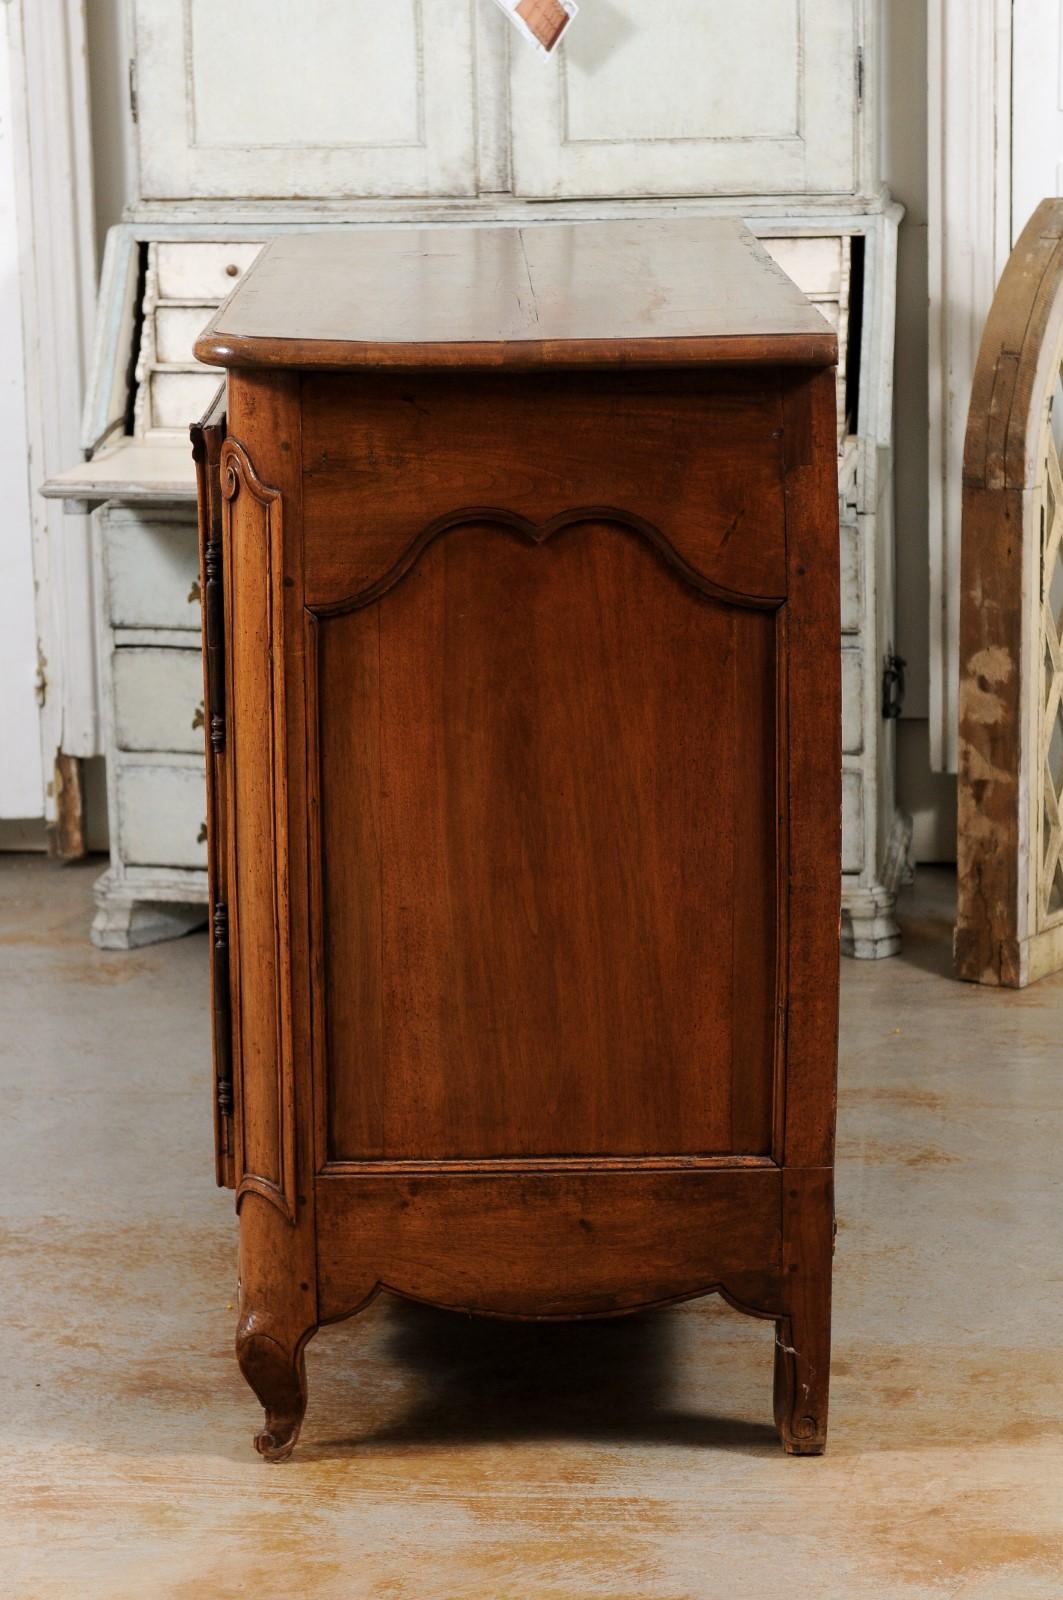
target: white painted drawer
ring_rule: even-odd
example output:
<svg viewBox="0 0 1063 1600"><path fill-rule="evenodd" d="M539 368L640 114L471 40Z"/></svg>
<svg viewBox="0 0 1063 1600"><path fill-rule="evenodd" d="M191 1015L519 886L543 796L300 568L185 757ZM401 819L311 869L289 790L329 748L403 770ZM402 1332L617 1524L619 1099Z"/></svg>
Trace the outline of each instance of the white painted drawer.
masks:
<svg viewBox="0 0 1063 1600"><path fill-rule="evenodd" d="M863 870L864 858L863 775L857 771L844 771L842 775L842 871L846 873L857 873Z"/></svg>
<svg viewBox="0 0 1063 1600"><path fill-rule="evenodd" d="M860 544L860 531L857 525L842 521L840 529L841 598L841 630L843 634L852 634L860 631L862 624L862 598Z"/></svg>
<svg viewBox="0 0 1063 1600"><path fill-rule="evenodd" d="M195 364L194 343L216 309L211 302L191 306L163 304L158 306L155 313L155 360L163 364Z"/></svg>
<svg viewBox="0 0 1063 1600"><path fill-rule="evenodd" d="M842 749L844 754L859 754L863 748L864 687L863 683L864 663L864 652L858 648L844 648L841 653L842 727Z"/></svg>
<svg viewBox="0 0 1063 1600"><path fill-rule="evenodd" d="M219 387L219 375L216 370L205 367L195 370L157 368L152 371L148 380L148 410L144 423L145 429L179 430L184 432L208 410Z"/></svg>
<svg viewBox="0 0 1063 1600"><path fill-rule="evenodd" d="M766 238L760 240L763 246L781 268L806 295L839 300L847 287L848 265L846 246L849 241L841 236Z"/></svg>
<svg viewBox="0 0 1063 1600"><path fill-rule="evenodd" d="M120 763L116 776L116 795L121 859L128 866L154 866L204 869L207 865L205 764L171 764L129 761Z"/></svg>
<svg viewBox="0 0 1063 1600"><path fill-rule="evenodd" d="M811 299L838 335L837 413L839 442L845 438L847 424L847 362L849 327L851 264L851 239L846 235L814 237L770 237L761 240L762 245L791 280Z"/></svg>
<svg viewBox="0 0 1063 1600"><path fill-rule="evenodd" d="M204 748L203 717L203 678L200 652L194 649L142 647L121 647L112 655L112 675L114 699L115 737L118 748L129 751L161 751L199 754Z"/></svg>
<svg viewBox="0 0 1063 1600"><path fill-rule="evenodd" d="M113 508L102 511L100 526L108 619L113 627L187 629L198 633L201 625L199 586L198 534L195 522Z"/></svg>
<svg viewBox="0 0 1063 1600"><path fill-rule="evenodd" d="M860 456L859 439L853 435L848 435L841 443L839 454L839 490L843 518L848 514L851 521L855 522L857 513L855 509L858 501Z"/></svg>
<svg viewBox="0 0 1063 1600"><path fill-rule="evenodd" d="M156 244L157 292L161 300L198 300L218 302L228 295L262 248L262 242L173 241Z"/></svg>

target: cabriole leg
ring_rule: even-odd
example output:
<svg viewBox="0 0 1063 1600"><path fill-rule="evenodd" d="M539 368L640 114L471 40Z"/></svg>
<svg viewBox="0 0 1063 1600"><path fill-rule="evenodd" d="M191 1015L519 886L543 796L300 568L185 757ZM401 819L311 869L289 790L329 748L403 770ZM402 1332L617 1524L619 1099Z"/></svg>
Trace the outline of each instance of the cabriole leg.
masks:
<svg viewBox="0 0 1063 1600"><path fill-rule="evenodd" d="M316 1285L313 1266L313 1242L305 1209L295 1227L272 1201L253 1191L240 1195L240 1288L236 1354L242 1373L265 1410L265 1426L254 1438L255 1447L268 1461L286 1460L296 1445L307 1402L304 1351L317 1326Z"/></svg>
<svg viewBox="0 0 1063 1600"><path fill-rule="evenodd" d="M297 1441L306 1408L305 1346L315 1329L308 1329L292 1348L263 1328L254 1312L242 1318L236 1337L236 1353L244 1377L264 1408L266 1425L254 1437L255 1449L269 1461L282 1461L290 1455Z"/></svg>

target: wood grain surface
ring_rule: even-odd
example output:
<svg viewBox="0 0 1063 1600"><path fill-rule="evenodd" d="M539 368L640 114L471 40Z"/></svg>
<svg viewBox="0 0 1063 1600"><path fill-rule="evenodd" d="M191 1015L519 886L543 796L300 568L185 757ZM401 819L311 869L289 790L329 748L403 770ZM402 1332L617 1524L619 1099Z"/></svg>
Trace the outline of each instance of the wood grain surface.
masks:
<svg viewBox="0 0 1063 1600"><path fill-rule="evenodd" d="M776 1169L653 1172L582 1170L571 1162L563 1172L436 1172L423 1175L375 1174L320 1178L315 1186L322 1267L319 1289L321 1320L334 1320L355 1311L380 1288L392 1287L413 1298L484 1314L540 1319L610 1315L674 1301L708 1290L722 1290L743 1309L772 1318L781 1312L780 1172Z"/></svg>
<svg viewBox="0 0 1063 1600"><path fill-rule="evenodd" d="M309 375L302 380L304 549L309 602L316 610L341 605L387 577L428 527L470 507L496 507L537 527L581 507L604 508L653 527L687 569L686 577L729 598L777 606L786 593L782 386L777 379L730 372L612 373L467 374Z"/></svg>
<svg viewBox="0 0 1063 1600"><path fill-rule="evenodd" d="M322 878L327 932L321 1013L328 1018L329 1154L333 1159L583 1153L766 1153L771 1146L777 895L773 764L776 662L774 613L723 605L686 585L637 532L600 522L579 523L542 544L512 530L474 522L437 539L406 578L377 603L320 621L316 701L320 732Z"/></svg>
<svg viewBox="0 0 1063 1600"><path fill-rule="evenodd" d="M364 229L281 235L271 240L199 338L195 348L200 361L227 366L405 366L676 365L686 362L832 365L837 359L837 339L826 322L736 218L673 220L480 228Z"/></svg>

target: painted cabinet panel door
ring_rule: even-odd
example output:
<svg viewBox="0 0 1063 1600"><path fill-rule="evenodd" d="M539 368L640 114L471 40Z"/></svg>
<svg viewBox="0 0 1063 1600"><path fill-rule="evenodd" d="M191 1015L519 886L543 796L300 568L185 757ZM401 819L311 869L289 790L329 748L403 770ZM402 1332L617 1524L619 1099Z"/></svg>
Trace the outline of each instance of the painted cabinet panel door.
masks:
<svg viewBox="0 0 1063 1600"><path fill-rule="evenodd" d="M470 194L475 184L472 26L469 0L342 0L225 0L136 0L138 138L142 195L146 198L255 198L395 196Z"/></svg>
<svg viewBox="0 0 1063 1600"><path fill-rule="evenodd" d="M585 4L556 58L546 64L530 50L510 50L514 190L523 196L846 193L857 185L857 0L671 0L667 7L638 0L610 0L608 5Z"/></svg>

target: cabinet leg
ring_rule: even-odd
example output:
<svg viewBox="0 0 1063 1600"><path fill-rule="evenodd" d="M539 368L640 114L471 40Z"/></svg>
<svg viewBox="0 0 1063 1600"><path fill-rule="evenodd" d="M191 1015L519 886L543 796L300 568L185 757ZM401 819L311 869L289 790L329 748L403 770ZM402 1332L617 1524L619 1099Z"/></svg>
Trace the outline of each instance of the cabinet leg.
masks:
<svg viewBox="0 0 1063 1600"><path fill-rule="evenodd" d="M774 1405L775 1419L785 1451L793 1455L820 1455L825 1451L826 1441L830 1347L829 1324L823 1329L799 1317L792 1316L776 1322Z"/></svg>
<svg viewBox="0 0 1063 1600"><path fill-rule="evenodd" d="M841 950L844 955L858 959L882 959L897 954L901 948L901 933L896 918L896 894L877 884L870 887L852 890L842 887Z"/></svg>
<svg viewBox="0 0 1063 1600"><path fill-rule="evenodd" d="M310 1328L290 1347L262 1327L259 1319L252 1313L242 1320L236 1335L236 1354L244 1377L264 1408L266 1426L254 1436L255 1449L269 1461L281 1461L290 1456L296 1444L307 1405L304 1347L316 1329Z"/></svg>
<svg viewBox="0 0 1063 1600"><path fill-rule="evenodd" d="M774 1402L775 1419L786 1453L796 1455L821 1455L826 1447L831 1339L831 1276L833 1241L833 1192L830 1172L817 1170L786 1173L784 1180L783 1274L786 1314L776 1322Z"/></svg>
<svg viewBox="0 0 1063 1600"><path fill-rule="evenodd" d="M137 896L128 884L106 872L97 880L94 890L97 908L90 935L93 945L103 950L127 950L178 938L207 924L207 904L153 901Z"/></svg>

